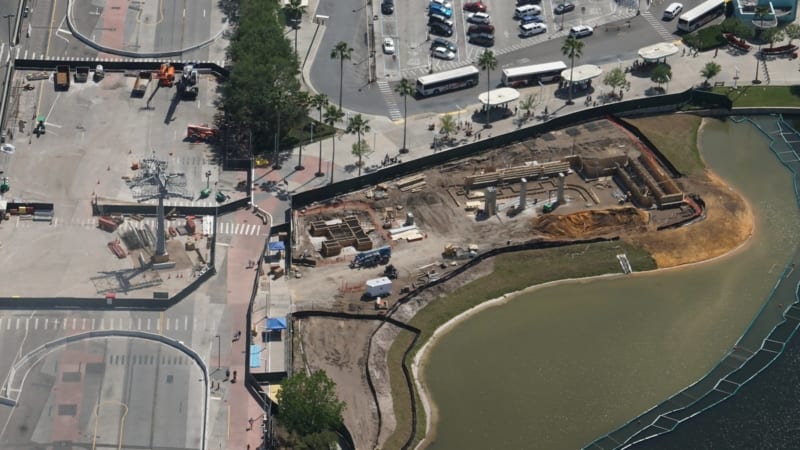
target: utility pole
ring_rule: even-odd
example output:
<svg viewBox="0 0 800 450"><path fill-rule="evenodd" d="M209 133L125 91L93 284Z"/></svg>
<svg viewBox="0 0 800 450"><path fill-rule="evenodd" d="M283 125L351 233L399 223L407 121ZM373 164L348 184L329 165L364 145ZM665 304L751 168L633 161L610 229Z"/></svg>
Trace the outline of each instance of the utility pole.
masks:
<svg viewBox="0 0 800 450"><path fill-rule="evenodd" d="M304 170L305 168L302 164L302 151L303 147L301 142L300 146L297 167L296 165L295 170L300 171ZM309 123L310 129L310 139L309 143L313 143L313 139L314 123L312 122Z"/></svg>
<svg viewBox="0 0 800 450"><path fill-rule="evenodd" d="M759 79L759 75L760 55L761 46L759 43L758 50L755 56L756 62L755 77L752 83L757 85L762 83Z"/></svg>
<svg viewBox="0 0 800 450"><path fill-rule="evenodd" d="M220 369L221 367L221 337L219 334L215 336L217 338L218 342L218 362L217 369Z"/></svg>
<svg viewBox="0 0 800 450"><path fill-rule="evenodd" d="M325 175L322 171L321 161L322 155L322 138L319 142L318 166L318 170L315 174L316 177L321 177ZM313 132L313 126L312 128L312 134ZM334 133L335 135L335 130Z"/></svg>
<svg viewBox="0 0 800 450"><path fill-rule="evenodd" d="M14 47L16 43L12 39L12 33L11 18L13 18L17 16L14 14L9 14L4 16L3 17L8 20L7 21L9 42L10 47Z"/></svg>

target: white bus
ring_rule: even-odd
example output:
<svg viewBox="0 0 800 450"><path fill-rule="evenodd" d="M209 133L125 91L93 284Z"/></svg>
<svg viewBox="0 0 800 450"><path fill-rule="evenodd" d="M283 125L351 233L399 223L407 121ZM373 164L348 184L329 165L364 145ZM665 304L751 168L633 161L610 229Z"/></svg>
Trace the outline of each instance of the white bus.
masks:
<svg viewBox="0 0 800 450"><path fill-rule="evenodd" d="M435 95L453 90L475 86L479 80L479 70L474 66L467 66L461 68L420 77L417 79L416 90L420 96Z"/></svg>
<svg viewBox="0 0 800 450"><path fill-rule="evenodd" d="M554 62L503 69L502 74L501 82L504 86L515 87L534 85L539 82L545 83L559 80L561 72L568 67L564 62L560 61Z"/></svg>
<svg viewBox="0 0 800 450"><path fill-rule="evenodd" d="M725 12L726 0L707 0L679 17L677 28L682 31L691 32L721 15Z"/></svg>

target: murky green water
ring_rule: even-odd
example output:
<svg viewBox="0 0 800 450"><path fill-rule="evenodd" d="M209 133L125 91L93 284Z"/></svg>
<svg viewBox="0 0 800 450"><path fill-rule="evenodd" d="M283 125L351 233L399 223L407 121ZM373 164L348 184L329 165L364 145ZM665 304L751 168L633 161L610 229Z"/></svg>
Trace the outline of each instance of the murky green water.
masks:
<svg viewBox="0 0 800 450"><path fill-rule="evenodd" d="M631 419L704 375L726 353L755 316L796 246L800 222L789 172L773 157L764 138L751 125L712 121L706 124L701 142L706 163L747 198L758 217L755 236L742 252L711 263L655 274L570 284L543 289L481 313L461 324L441 339L432 351L423 375L440 414L432 449L556 449L579 448Z"/></svg>

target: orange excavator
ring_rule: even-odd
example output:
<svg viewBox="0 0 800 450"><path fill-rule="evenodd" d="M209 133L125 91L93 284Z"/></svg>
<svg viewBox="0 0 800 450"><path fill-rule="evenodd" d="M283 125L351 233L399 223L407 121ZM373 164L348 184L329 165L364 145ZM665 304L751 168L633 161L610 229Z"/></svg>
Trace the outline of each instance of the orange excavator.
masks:
<svg viewBox="0 0 800 450"><path fill-rule="evenodd" d="M174 83L175 74L175 70L174 65L167 63L161 65L158 76L159 84L160 87L172 87Z"/></svg>

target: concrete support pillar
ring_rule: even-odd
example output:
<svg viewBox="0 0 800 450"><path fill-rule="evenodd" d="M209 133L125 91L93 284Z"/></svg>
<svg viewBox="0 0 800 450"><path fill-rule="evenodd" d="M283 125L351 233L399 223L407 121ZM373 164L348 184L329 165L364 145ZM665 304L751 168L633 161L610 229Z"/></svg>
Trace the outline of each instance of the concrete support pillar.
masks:
<svg viewBox="0 0 800 450"><path fill-rule="evenodd" d="M519 210L524 210L526 207L527 198L526 200L527 192L527 179L523 177L520 181L520 185L519 204L518 206Z"/></svg>
<svg viewBox="0 0 800 450"><path fill-rule="evenodd" d="M565 177L564 173L559 173L558 176L558 182L557 199L557 203L560 204L564 203L565 199L564 198L564 193Z"/></svg>
<svg viewBox="0 0 800 450"><path fill-rule="evenodd" d="M496 187L488 187L485 191L484 200L485 198L484 211L487 216L492 216L496 214Z"/></svg>

